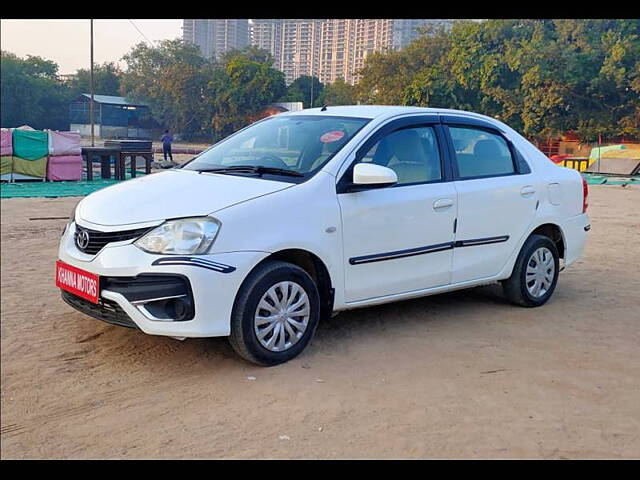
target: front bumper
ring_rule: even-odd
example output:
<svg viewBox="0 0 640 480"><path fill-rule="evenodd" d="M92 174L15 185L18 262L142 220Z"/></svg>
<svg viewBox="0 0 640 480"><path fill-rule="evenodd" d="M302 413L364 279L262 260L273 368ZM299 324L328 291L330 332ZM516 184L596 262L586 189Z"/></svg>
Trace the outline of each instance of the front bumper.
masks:
<svg viewBox="0 0 640 480"><path fill-rule="evenodd" d="M61 239L58 255L63 262L101 276L101 305L90 307L67 297L65 301L75 308L93 317L119 325L136 327L148 334L182 337L203 337L226 336L230 334L230 320L234 301L241 284L253 267L269 254L265 252L252 251L244 252L231 252L182 258L180 262L172 255L155 255L144 252L133 245L132 240L108 244L95 256L84 254L77 249L74 243L75 223L68 226ZM112 281L112 277L139 278L150 274L181 277L186 279L189 287L193 310L192 315L186 315L187 320L164 318L142 304L136 295L121 289L122 285ZM172 292L165 287L156 291L167 293L166 297L180 297L183 292ZM166 262L156 262L160 259L173 259ZM104 286L102 280L108 276ZM133 325L128 324L127 317Z"/></svg>
<svg viewBox="0 0 640 480"><path fill-rule="evenodd" d="M89 316L111 324L131 328L137 328L137 326L118 304L112 301L101 299L98 305L66 291L61 289L61 297L67 304L79 311Z"/></svg>

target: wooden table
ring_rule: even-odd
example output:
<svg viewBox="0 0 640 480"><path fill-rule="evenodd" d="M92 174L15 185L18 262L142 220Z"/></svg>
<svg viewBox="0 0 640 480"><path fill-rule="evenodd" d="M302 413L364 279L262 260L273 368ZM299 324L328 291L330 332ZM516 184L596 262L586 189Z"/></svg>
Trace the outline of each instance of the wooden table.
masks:
<svg viewBox="0 0 640 480"><path fill-rule="evenodd" d="M119 162L121 165L120 171L122 175L122 180L126 179L125 178L125 161L128 156L131 160L130 163L131 177L135 178L137 173L136 170L136 163L137 157L142 157L145 161L145 174L151 174L151 163L153 160L153 151L121 151L119 155Z"/></svg>
<svg viewBox="0 0 640 480"><path fill-rule="evenodd" d="M126 173L125 162L127 158L130 158L131 177L135 178L137 173L136 170L137 157L143 157L145 161L145 174L151 174L151 164L153 160L153 151L123 151L119 148L113 147L82 147L82 154L86 162L87 180L93 180L93 159L99 156L101 167L101 178L112 179L111 170L111 158L114 157L114 171L113 177L117 180L126 180Z"/></svg>
<svg viewBox="0 0 640 480"><path fill-rule="evenodd" d="M120 157L121 150L119 148L103 147L82 147L82 155L86 163L87 180L93 180L93 160L96 156L100 158L101 170L101 178L111 179L111 159L113 156L115 160L114 167L114 176L117 180L124 176L123 168Z"/></svg>

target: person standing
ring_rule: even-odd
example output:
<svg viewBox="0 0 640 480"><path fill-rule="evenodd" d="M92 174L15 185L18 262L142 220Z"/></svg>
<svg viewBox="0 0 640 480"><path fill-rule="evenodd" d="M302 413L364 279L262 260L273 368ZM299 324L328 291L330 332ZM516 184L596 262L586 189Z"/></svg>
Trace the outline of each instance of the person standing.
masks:
<svg viewBox="0 0 640 480"><path fill-rule="evenodd" d="M161 138L163 146L163 150L164 162L166 162L168 156L172 164L173 163L172 150L171 146L173 141L173 137L167 128Z"/></svg>

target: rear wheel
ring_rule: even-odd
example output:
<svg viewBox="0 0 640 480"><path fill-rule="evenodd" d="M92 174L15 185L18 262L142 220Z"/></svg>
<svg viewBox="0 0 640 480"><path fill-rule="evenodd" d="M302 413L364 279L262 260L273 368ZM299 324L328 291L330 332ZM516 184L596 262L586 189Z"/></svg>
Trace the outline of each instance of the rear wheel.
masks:
<svg viewBox="0 0 640 480"><path fill-rule="evenodd" d="M557 283L559 271L559 256L556 246L552 240L542 235L531 235L524 244L514 266L512 276L503 282L504 291L508 299L515 304L527 307L535 307L540 306L547 302L553 293Z"/></svg>
<svg viewBox="0 0 640 480"><path fill-rule="evenodd" d="M320 303L318 290L312 278L298 266L283 261L272 261L259 266L244 280L236 299L232 315L229 341L236 352L244 358L254 363L265 366L278 364L294 358L306 347L312 337L319 320Z"/></svg>

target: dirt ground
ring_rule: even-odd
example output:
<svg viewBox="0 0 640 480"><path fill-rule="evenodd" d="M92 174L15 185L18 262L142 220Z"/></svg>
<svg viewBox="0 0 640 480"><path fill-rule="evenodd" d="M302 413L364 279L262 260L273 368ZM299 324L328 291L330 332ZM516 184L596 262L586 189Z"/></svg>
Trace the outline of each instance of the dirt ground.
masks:
<svg viewBox="0 0 640 480"><path fill-rule="evenodd" d="M344 313L322 324L308 350L292 362L272 368L259 368L237 358L224 338L179 341L112 326L82 315L63 303L53 281L58 238L65 220L30 220L30 217L67 216L77 199L10 199L1 201L1 360L1 458L586 458L640 458L640 188L592 186L590 192L591 233L584 257L562 273L553 299L541 309L527 309L506 304L497 287L490 286Z"/></svg>

